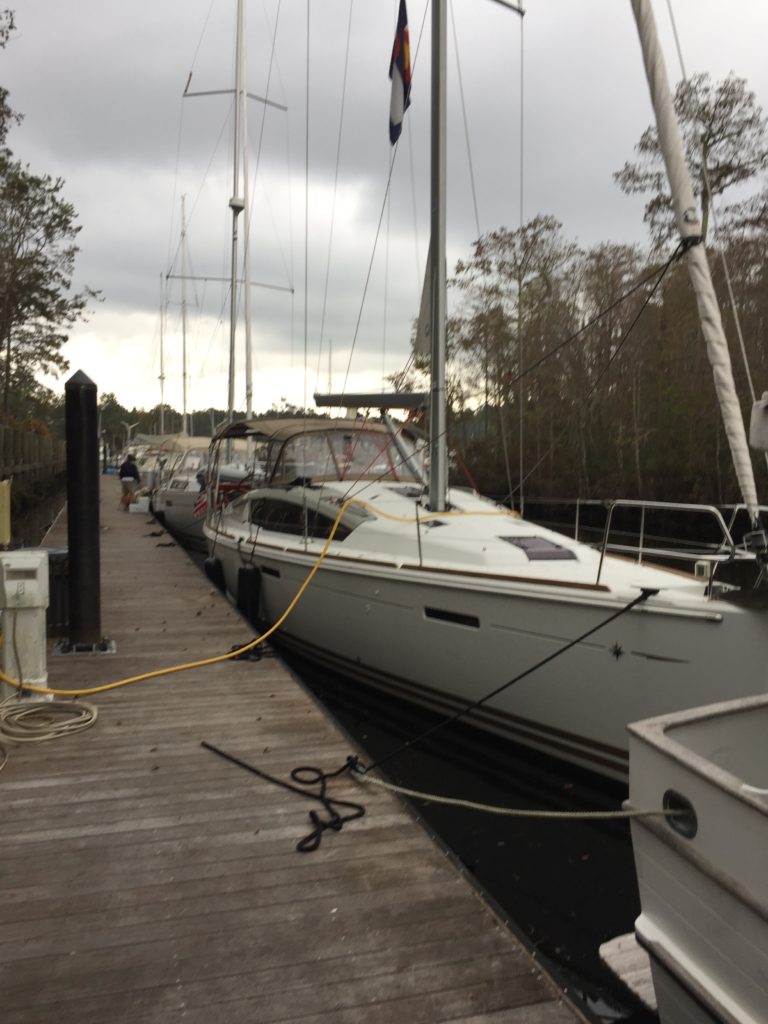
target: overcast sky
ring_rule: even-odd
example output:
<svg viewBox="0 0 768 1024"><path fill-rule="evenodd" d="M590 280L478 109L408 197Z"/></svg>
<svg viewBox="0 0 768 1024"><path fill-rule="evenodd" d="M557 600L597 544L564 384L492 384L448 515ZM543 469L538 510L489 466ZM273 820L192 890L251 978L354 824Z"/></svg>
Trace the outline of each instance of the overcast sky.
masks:
<svg viewBox="0 0 768 1024"><path fill-rule="evenodd" d="M408 355L410 323L417 312L428 238L429 15L424 0L407 3L414 70L412 102L395 162L390 202L383 204L391 151L388 140L389 58L396 19L397 0L323 0L310 5L307 89L307 0L247 0L248 91L288 107L286 111L249 100L248 117L252 207L254 401L257 412L286 400L299 405L318 387L341 389L350 362L349 389L380 388L384 376L402 367ZM228 277L232 194L232 98L227 95L181 99L191 71L190 92L231 88L233 83L235 0L161 0L127 3L116 0L10 0L18 28L0 58L0 79L24 122L10 132L9 145L36 172L62 176L82 226L76 284L100 290L102 298L65 347L72 373L80 368L125 405L149 408L159 402L161 275L180 274L180 196L186 195L188 274L200 277ZM624 196L612 181L652 117L629 0L529 0L522 30L523 82L522 212L521 205L521 19L488 0L452 0L453 31L449 31L449 267L468 252L477 233L458 83L460 66L480 230L516 226L540 212L556 216L568 238L586 245L600 241L645 241L641 201ZM687 74L705 70L718 80L734 69L768 110L768 4L763 0L671 0ZM229 309L227 284L198 281L187 285L188 408L226 407ZM165 400L181 409L181 285L169 278L164 336ZM672 82L681 77L666 1L656 0L655 10ZM243 347L239 347L235 406L245 408ZM51 385L62 390L68 372Z"/></svg>

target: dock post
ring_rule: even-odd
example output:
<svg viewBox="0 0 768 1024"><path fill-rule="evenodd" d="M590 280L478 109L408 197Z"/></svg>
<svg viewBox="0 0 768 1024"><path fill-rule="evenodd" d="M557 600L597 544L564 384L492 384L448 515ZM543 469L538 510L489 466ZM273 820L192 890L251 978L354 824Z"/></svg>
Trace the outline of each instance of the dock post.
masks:
<svg viewBox="0 0 768 1024"><path fill-rule="evenodd" d="M67 469L67 506L69 561L69 642L71 646L93 646L101 644L99 486L97 386L82 371L78 371L65 383L65 413Z"/></svg>

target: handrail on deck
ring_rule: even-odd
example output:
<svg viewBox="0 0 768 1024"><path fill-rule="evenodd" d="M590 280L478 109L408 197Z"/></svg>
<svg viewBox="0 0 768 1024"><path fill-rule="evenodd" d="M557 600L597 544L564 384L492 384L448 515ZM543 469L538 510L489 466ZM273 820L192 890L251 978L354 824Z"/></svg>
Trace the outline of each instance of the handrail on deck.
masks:
<svg viewBox="0 0 768 1024"><path fill-rule="evenodd" d="M639 565L644 555L660 556L666 558L684 560L705 560L713 563L733 560L736 556L736 545L721 513L715 506L691 503L659 502L630 499L616 499L609 504L601 549L596 583L599 583L606 551L635 553ZM643 547L646 510L660 510L686 512L709 513L722 531L722 541L715 551L680 551L675 549ZM641 527L638 545L608 544L614 509L619 507L637 508L641 510Z"/></svg>

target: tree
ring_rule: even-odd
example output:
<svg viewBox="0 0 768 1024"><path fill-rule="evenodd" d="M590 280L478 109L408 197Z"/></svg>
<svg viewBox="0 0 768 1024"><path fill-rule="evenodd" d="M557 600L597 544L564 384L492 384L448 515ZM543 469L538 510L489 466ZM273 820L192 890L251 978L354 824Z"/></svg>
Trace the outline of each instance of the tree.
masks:
<svg viewBox="0 0 768 1024"><path fill-rule="evenodd" d="M63 179L34 175L6 151L0 154L0 342L2 357L4 414L8 415L11 386L22 365L26 371L58 372L68 365L61 351L69 329L84 316L88 298L96 294L88 290L70 295L71 282L77 248L74 242L79 230L74 209L62 196Z"/></svg>
<svg viewBox="0 0 768 1024"><path fill-rule="evenodd" d="M694 192L700 201L702 232L706 239L711 201L732 186L749 180L768 166L768 125L753 92L747 89L746 80L737 77L731 72L723 81L713 84L708 74L697 74L677 85L674 98L674 106L683 137L687 163L692 175ZM658 247L667 242L674 232L674 220L656 128L648 127L635 148L639 158L635 163L627 163L613 178L626 194L650 194L644 218L650 229L654 245Z"/></svg>
<svg viewBox="0 0 768 1024"><path fill-rule="evenodd" d="M12 155L5 142L10 123L20 120L9 107L7 90L0 88L0 367L2 371L3 411L5 418L9 416L12 387L16 389L15 400L40 393L34 374L41 372L56 373L68 366L61 350L70 327L84 316L87 300L96 294L88 289L76 294L70 294L76 252L75 239L79 231L73 206L63 199L63 179L35 175ZM5 46L15 25L12 11L5 10L0 13L0 50Z"/></svg>
<svg viewBox="0 0 768 1024"><path fill-rule="evenodd" d="M20 117L11 108L8 103L8 91L0 85L0 146L4 146L9 127L14 122L18 123ZM15 27L13 10L0 10L0 50L5 47L12 31Z"/></svg>

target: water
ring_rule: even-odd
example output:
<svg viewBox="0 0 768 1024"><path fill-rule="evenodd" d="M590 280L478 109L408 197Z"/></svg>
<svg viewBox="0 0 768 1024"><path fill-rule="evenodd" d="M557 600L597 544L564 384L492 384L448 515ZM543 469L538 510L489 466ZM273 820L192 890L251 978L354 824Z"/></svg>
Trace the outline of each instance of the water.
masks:
<svg viewBox="0 0 768 1024"><path fill-rule="evenodd" d="M63 508L66 500L66 489L61 486L38 496L36 500L28 504L20 511L15 513L12 518L12 548L42 545L45 536L54 521Z"/></svg>
<svg viewBox="0 0 768 1024"><path fill-rule="evenodd" d="M640 908L628 825L625 821L579 822L508 818L415 800L414 812L451 852L511 928L593 1021L651 1024L659 1019L633 997L598 958L600 943L631 930ZM457 723L387 762L383 769L392 782L423 791L509 807L555 810L618 810L627 789ZM285 655L290 666L325 705L346 732L368 753L370 763L400 748L403 742L440 721L439 716L355 683L322 673L305 661Z"/></svg>

